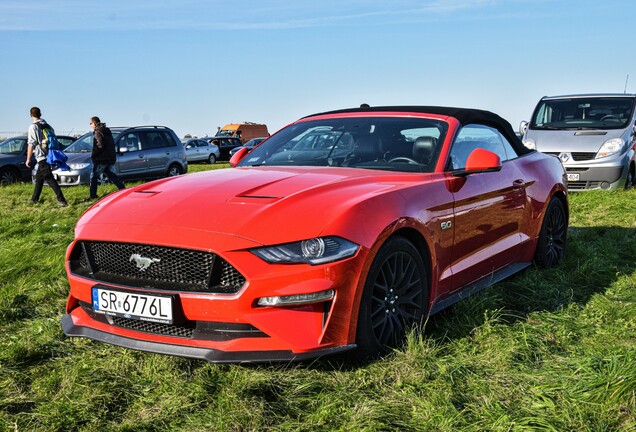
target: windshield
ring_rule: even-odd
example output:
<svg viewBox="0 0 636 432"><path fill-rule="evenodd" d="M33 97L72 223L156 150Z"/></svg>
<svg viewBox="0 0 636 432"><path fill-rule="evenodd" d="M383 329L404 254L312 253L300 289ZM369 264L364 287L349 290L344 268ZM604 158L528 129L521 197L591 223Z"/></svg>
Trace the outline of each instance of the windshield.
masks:
<svg viewBox="0 0 636 432"><path fill-rule="evenodd" d="M79 153L92 152L93 146L93 132L88 132L78 139L64 150L65 153ZM116 141L120 133L119 131L111 131L114 140Z"/></svg>
<svg viewBox="0 0 636 432"><path fill-rule="evenodd" d="M530 127L534 129L621 129L626 127L631 117L634 106L634 98L628 97L591 97L585 98L550 99L542 101L535 111Z"/></svg>
<svg viewBox="0 0 636 432"><path fill-rule="evenodd" d="M448 125L443 121L419 118L383 117L355 117L353 118L334 118L299 122L284 129L264 142L243 159L238 166L276 165L281 166L340 166L410 172L433 172Z"/></svg>
<svg viewBox="0 0 636 432"><path fill-rule="evenodd" d="M6 140L0 143L0 154L18 154L22 153L25 148L27 140L25 136L24 138L14 138Z"/></svg>
<svg viewBox="0 0 636 432"><path fill-rule="evenodd" d="M234 136L236 131L234 130L221 130L215 135L218 137L230 137Z"/></svg>

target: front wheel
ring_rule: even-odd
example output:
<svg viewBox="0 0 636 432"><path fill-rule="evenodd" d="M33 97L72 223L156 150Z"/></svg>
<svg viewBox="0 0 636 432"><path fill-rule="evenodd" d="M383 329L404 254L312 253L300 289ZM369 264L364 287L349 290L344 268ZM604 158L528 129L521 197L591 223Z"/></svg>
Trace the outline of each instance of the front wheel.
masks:
<svg viewBox="0 0 636 432"><path fill-rule="evenodd" d="M7 185L15 183L19 181L20 177L19 173L15 170L10 168L6 168L1 170L0 171L0 184L3 185Z"/></svg>
<svg viewBox="0 0 636 432"><path fill-rule="evenodd" d="M358 359L363 360L387 354L392 348L399 347L404 341L409 329L420 325L428 304L428 282L426 268L419 253L413 244L403 237L398 236L389 239L380 249L373 262L366 280L361 300L356 332L356 343L358 348L355 354Z"/></svg>
<svg viewBox="0 0 636 432"><path fill-rule="evenodd" d="M633 187L636 187L636 166L632 164L629 169L627 177L624 188L629 189Z"/></svg>
<svg viewBox="0 0 636 432"><path fill-rule="evenodd" d="M548 206L544 218L539 236L534 258L535 263L542 268L550 268L559 265L565 255L565 251L568 223L567 216L564 205L560 199L553 197Z"/></svg>

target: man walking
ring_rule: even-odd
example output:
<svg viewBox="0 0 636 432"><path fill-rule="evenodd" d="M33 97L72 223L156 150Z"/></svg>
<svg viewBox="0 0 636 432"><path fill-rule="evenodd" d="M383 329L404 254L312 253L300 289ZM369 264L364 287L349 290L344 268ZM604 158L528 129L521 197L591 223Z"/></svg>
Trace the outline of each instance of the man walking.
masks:
<svg viewBox="0 0 636 432"><path fill-rule="evenodd" d="M90 178L90 200L98 199L97 191L98 179L102 173L106 175L111 182L117 186L120 190L125 188L124 184L115 173L113 169L116 161L116 153L114 140L110 129L106 125L100 121L99 117L95 116L90 118L90 125L94 132L93 146L91 158L93 163L93 167Z"/></svg>
<svg viewBox="0 0 636 432"><path fill-rule="evenodd" d="M31 203L38 203L40 198L44 182L48 184L57 196L58 205L63 206L67 206L67 202L60 187L53 176L50 165L46 162L48 151L48 143L43 131L44 127L51 128L41 116L41 110L37 107L33 107L29 110L32 121L28 131L26 164L27 168L31 168L31 159L34 155L37 163L34 189L32 197L28 202Z"/></svg>

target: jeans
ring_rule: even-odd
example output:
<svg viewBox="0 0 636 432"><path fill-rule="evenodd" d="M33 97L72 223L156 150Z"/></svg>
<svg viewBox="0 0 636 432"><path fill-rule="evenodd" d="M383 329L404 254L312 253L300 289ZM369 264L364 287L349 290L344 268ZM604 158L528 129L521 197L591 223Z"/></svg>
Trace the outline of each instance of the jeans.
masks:
<svg viewBox="0 0 636 432"><path fill-rule="evenodd" d="M38 202L42 191L44 182L48 184L57 196L58 202L63 203L67 203L59 185L53 176L50 165L45 161L38 161L35 177L35 184L33 194L31 199L35 202Z"/></svg>
<svg viewBox="0 0 636 432"><path fill-rule="evenodd" d="M93 167L90 178L90 198L97 198L97 192L98 180L101 174L105 174L112 183L117 186L120 190L126 187L113 170L114 164L93 163Z"/></svg>

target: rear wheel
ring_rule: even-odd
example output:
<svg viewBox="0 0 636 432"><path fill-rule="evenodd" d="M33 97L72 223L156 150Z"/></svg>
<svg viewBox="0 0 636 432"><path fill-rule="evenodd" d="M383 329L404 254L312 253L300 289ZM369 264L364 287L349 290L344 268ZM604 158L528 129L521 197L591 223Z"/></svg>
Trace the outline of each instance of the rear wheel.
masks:
<svg viewBox="0 0 636 432"><path fill-rule="evenodd" d="M207 160L209 164L215 164L216 160L216 158L215 154L211 153L208 158L208 160Z"/></svg>
<svg viewBox="0 0 636 432"><path fill-rule="evenodd" d="M173 176L177 176L182 174L182 170L180 166L176 164L174 164L169 167L167 174L169 177Z"/></svg>
<svg viewBox="0 0 636 432"><path fill-rule="evenodd" d="M534 258L535 262L539 267L546 268L554 267L560 264L565 254L565 250L568 224L567 217L563 203L560 199L553 197L550 202L546 211L540 233Z"/></svg>
<svg viewBox="0 0 636 432"><path fill-rule="evenodd" d="M0 171L0 184L2 185L6 185L18 182L20 178L20 176L18 172L14 169L10 168L5 168L1 170Z"/></svg>
<svg viewBox="0 0 636 432"><path fill-rule="evenodd" d="M412 243L400 236L389 239L378 252L369 271L362 296L358 318L356 340L358 348L355 354L360 360L372 358L388 353L392 348L399 347L403 342L408 330L421 324L428 302L428 283L425 266L419 253Z"/></svg>

